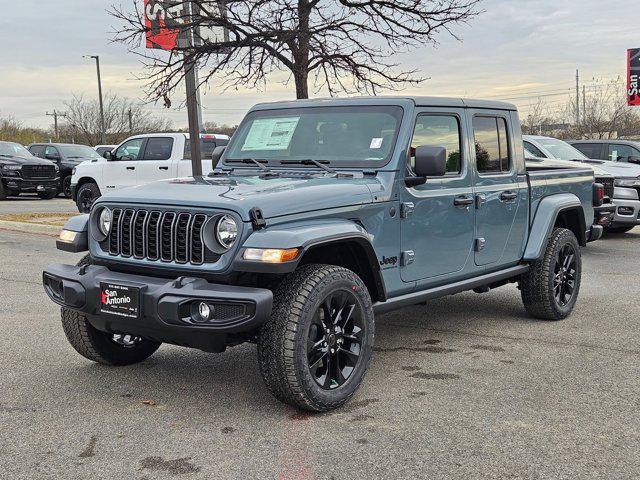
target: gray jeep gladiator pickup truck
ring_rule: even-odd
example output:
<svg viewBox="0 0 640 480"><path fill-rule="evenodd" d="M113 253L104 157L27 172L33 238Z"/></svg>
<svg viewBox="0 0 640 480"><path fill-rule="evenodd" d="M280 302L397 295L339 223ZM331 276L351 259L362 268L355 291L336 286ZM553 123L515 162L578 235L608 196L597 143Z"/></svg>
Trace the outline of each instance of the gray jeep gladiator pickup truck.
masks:
<svg viewBox="0 0 640 480"><path fill-rule="evenodd" d="M89 252L78 265L49 264L43 272L44 288L51 299L62 307L62 326L71 345L86 358L107 365L128 365L145 360L164 342L214 352L245 342L257 343L259 369L269 390L282 401L302 409L325 411L339 407L355 393L370 363L374 341L374 315L470 289L480 293L512 282L519 284L525 309L535 318L558 321L570 315L578 297L581 275L581 246L600 237L603 227L593 224L594 206L604 195L590 168L526 172L518 113L513 105L499 102L438 98L374 98L293 101L258 105L249 111L228 145L214 151L215 170L207 176L167 180L108 193L94 203L89 214L71 218L60 236L58 249Z"/></svg>

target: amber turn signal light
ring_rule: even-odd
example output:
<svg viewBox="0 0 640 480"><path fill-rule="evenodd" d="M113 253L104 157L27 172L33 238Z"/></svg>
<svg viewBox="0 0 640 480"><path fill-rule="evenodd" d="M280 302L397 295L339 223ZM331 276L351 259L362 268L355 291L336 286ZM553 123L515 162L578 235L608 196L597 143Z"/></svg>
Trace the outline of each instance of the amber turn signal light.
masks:
<svg viewBox="0 0 640 480"><path fill-rule="evenodd" d="M271 249L247 248L244 252L243 257L245 260L262 262L267 263L283 263L294 259L297 255L299 250L298 248L286 249Z"/></svg>

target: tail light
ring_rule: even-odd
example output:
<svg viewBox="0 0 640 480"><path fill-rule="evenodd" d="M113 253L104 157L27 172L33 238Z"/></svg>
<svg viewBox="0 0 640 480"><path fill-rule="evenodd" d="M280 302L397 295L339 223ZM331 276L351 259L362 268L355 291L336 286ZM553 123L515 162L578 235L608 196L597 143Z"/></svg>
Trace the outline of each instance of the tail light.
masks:
<svg viewBox="0 0 640 480"><path fill-rule="evenodd" d="M605 197L604 185L599 183L594 183L593 186L593 205L597 207L602 205Z"/></svg>

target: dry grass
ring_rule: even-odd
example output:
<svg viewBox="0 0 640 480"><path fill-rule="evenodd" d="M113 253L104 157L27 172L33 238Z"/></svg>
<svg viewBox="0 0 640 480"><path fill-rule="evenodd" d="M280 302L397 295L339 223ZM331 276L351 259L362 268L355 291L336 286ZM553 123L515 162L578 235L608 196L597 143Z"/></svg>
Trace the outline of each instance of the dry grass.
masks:
<svg viewBox="0 0 640 480"><path fill-rule="evenodd" d="M43 213L32 213L8 214L0 215L0 220L47 225L56 226L63 226L68 219L74 216L78 215L78 213L41 212Z"/></svg>

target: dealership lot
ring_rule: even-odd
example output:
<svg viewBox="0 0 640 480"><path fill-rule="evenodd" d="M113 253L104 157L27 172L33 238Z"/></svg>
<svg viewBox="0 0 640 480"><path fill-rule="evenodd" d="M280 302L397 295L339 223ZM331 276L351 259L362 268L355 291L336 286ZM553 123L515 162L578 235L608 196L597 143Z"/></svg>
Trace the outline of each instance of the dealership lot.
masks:
<svg viewBox="0 0 640 480"><path fill-rule="evenodd" d="M143 364L122 368L108 368L92 364L74 352L64 338L57 309L46 297L40 285L41 270L47 263L72 261L81 257L56 251L51 237L0 231L0 272L2 373L0 380L0 464L7 478L356 478L387 477L410 478L636 478L640 468L640 435L636 427L640 394L640 359L637 294L640 284L640 264L636 261L640 228L630 233L596 242L585 248L582 294L571 318L559 323L536 321L526 317L516 286L508 286L483 295L464 293L378 317L375 359L357 396L342 409L319 416L293 411L271 398L258 375L254 346L245 345L217 355L166 345ZM58 202L70 201L34 202L39 208ZM1 209L13 208L14 202L2 202Z"/></svg>

